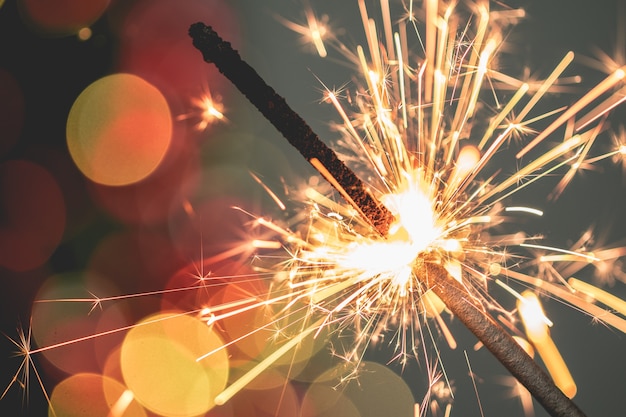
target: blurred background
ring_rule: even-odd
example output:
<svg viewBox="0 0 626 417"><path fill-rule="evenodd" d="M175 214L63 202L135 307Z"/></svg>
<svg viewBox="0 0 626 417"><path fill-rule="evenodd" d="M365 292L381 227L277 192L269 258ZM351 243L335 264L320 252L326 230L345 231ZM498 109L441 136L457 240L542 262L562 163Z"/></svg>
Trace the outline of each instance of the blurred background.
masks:
<svg viewBox="0 0 626 417"><path fill-rule="evenodd" d="M340 86L351 80L353 72L337 54L322 59L280 20L305 23L304 2L297 0L131 0L19 0L0 1L0 318L1 322L0 391L5 391L22 360L13 356L21 329L28 333L32 319L37 345L126 326L159 309L191 302L173 297L143 297L111 303L37 303L33 300L104 297L147 292L190 285L191 272L219 274L219 270L205 271L203 259L211 259L246 238L245 227L250 218L232 205L257 214L279 215L274 202L249 173L253 173L274 190L297 186L315 174L305 162L212 65L205 64L187 36L188 26L198 20L214 26L327 142L337 139L328 122L338 118L330 105L320 105L321 86L316 77L329 86ZM624 64L626 9L617 1L593 1L507 2L512 7L523 6L528 14L511 33L499 63L504 73L519 77L535 73L545 77L568 50L592 57L600 50ZM578 384L577 404L591 416L623 415L626 404L626 336L556 301L544 305L555 325L552 332ZM577 177L556 204L544 202L552 184L523 193L520 199L541 206L547 214L527 228L548 235L550 243L567 247L592 227L596 244L626 243L624 174L620 165L608 162ZM457 390L452 416L484 416L524 416L519 399L511 394L511 381L506 372L484 349L474 352L475 339L457 322L450 325L461 345L454 351L442 346L443 363ZM100 372L107 364L106 354L123 339L123 332L32 356L48 393L69 375L81 372ZM310 0L311 8L351 44L364 43L356 1ZM48 416L45 397L33 374L26 394L14 383L0 402L1 416ZM416 401L421 402L428 381L418 363L389 368L402 375ZM578 93L558 95L550 99L565 105L606 76L599 70L578 65L571 73L584 77ZM80 141L82 128L97 130L111 138L104 150ZM386 365L392 352L380 347L366 357ZM604 283L616 295L626 298L624 281ZM618 131L626 112L617 110L610 127ZM468 354L477 385L476 394L463 351ZM224 269L245 268L246 258L242 252L234 265ZM274 415L272 411L255 409L256 415ZM606 147L610 148L610 134L601 137ZM102 125L101 120L115 120L114 124ZM536 416L546 415L537 405ZM211 113L202 115L208 102Z"/></svg>

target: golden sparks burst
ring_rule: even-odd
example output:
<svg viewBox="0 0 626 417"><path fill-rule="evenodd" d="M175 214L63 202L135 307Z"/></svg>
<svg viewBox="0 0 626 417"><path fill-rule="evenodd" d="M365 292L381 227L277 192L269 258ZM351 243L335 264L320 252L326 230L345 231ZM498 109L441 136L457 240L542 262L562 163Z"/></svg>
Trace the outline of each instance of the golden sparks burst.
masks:
<svg viewBox="0 0 626 417"><path fill-rule="evenodd" d="M359 5L367 40L366 47L358 46L354 54L330 36L330 44L358 67L360 84L342 91L343 101L337 92L327 88L324 99L334 105L342 121L334 127L343 134L338 146L343 157L396 218L388 236L383 238L351 207L336 202L312 187L305 191L305 200L311 204L306 226L300 230L259 219L259 224L274 230L290 250L288 292L309 306L312 314L323 312L326 322L358 330L353 355L362 355L362 348L392 328L401 354L416 353L414 332L427 316L439 316L443 309L432 309L431 304L440 304L415 275L419 262L441 263L487 309L514 317L489 295L488 288L500 276L529 285L568 291L570 301L591 314L587 303L565 282L565 278L540 280L507 266L520 263L519 249L542 249L551 254L542 258L539 263L571 262L582 265L602 263L608 258L591 255L577 248L571 251L538 245L538 238L515 229L516 213L542 215L538 208L505 206L506 198L541 179L556 174L564 175L555 192L560 193L583 162L589 164L617 155L618 150L590 159L590 147L603 129L603 118L614 106L610 104L591 104L604 95L620 97L625 68L616 68L608 77L570 106L536 114L535 105L555 87L575 55L569 52L545 80L535 81L533 88L491 68L509 25L525 14L520 10L490 10L488 2L445 6L426 1L424 9L409 7L395 29L391 20L383 19L382 30L370 16L363 0ZM473 121L475 114L492 99L493 114L485 120ZM420 31L427 33L424 49L410 47L408 39L412 36L421 40ZM544 140L566 123L566 133L555 144ZM510 149L513 137L520 141L534 135L514 156ZM501 159L506 158L518 168L512 173L504 169ZM533 123L552 118L547 128L532 130ZM389 16L388 2L381 1L382 16ZM493 89L493 80L506 84L509 88ZM623 330L623 320L616 316L612 324ZM307 11L307 21L312 34L315 28ZM501 92L517 89L512 96Z"/></svg>
<svg viewBox="0 0 626 417"><path fill-rule="evenodd" d="M557 271L555 265L602 266L623 254L623 249L591 253L580 247L569 250L539 244L540 236L528 236L517 228L517 215L543 215L539 208L506 206L507 198L547 176L562 176L549 198L556 200L578 171L620 153L621 146L603 155L590 157L594 142L605 129L607 114L623 101L625 66L615 66L606 78L570 105L543 112L536 109L542 98L569 82L579 83L581 79L562 76L575 58L572 52L567 53L546 79L522 82L498 71L498 53L508 30L525 12L504 8L492 11L488 2L446 5L427 0L419 10L410 2L402 19L392 22L388 1L380 1L382 28L370 17L364 0L358 3L367 43L353 52L330 34L326 43L358 68L358 77L350 88L342 87L341 92L325 87L324 101L333 104L341 120L333 127L342 134L336 149L395 218L388 235L383 237L350 205L338 203L322 190L307 187L303 198L309 205L306 224L281 224L258 218L256 223L276 233L291 257L278 267L289 276L274 283L268 300L289 298L287 306L271 314L305 310L303 324L295 329L296 334L330 326L336 333L353 332L354 343L341 356L348 362L359 364L366 347L389 337L401 362L419 355L418 347L424 340L434 338L433 332L443 334L452 348L457 345L441 314L447 309L420 276L424 262L442 265L465 289L468 296L507 323L517 323L523 308L508 310L490 295L490 286L499 285L525 305L531 303L514 288L531 287L559 299L620 330L626 331L623 311L601 293L578 286ZM310 39L321 57L326 57L313 12L306 10L307 25L286 24ZM571 398L577 390L565 364L549 369L558 386ZM539 339L526 333L541 352L551 352L544 362L560 357L546 330ZM530 272L520 267L534 250L544 252ZM437 331L427 324L434 317ZM410 37L420 40L414 49ZM494 109L485 119L485 108Z"/></svg>

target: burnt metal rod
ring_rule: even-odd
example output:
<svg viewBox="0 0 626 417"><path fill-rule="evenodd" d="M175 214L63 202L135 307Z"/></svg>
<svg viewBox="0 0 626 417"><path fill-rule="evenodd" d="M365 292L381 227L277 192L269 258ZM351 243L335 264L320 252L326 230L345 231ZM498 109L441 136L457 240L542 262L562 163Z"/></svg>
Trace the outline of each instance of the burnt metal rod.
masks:
<svg viewBox="0 0 626 417"><path fill-rule="evenodd" d="M492 316L487 313L477 301L470 296L466 288L456 280L440 265L432 263L425 263L415 271L420 280L437 295L438 295L447 307L483 344L510 373L523 385L552 417L585 417L584 412L556 386L551 378L495 320Z"/></svg>
<svg viewBox="0 0 626 417"><path fill-rule="evenodd" d="M244 61L228 42L224 41L211 27L201 23L195 23L188 29L194 45L203 55L205 61L214 64L276 128L342 195L364 215L382 236L386 236L394 216L370 194L362 182L336 155L329 147L325 145L302 118L288 106L284 98L280 96ZM442 266L426 262L415 271L424 284L438 295L446 305L485 346L533 396L552 417L584 417L584 413L557 387L552 380L500 325L473 300L466 289L446 272Z"/></svg>
<svg viewBox="0 0 626 417"><path fill-rule="evenodd" d="M305 121L286 103L285 99L266 83L251 66L244 61L230 43L223 40L211 27L199 22L190 26L189 33L193 40L193 45L201 52L206 62L215 64L219 71L226 76L286 139L293 146L340 192L345 199L363 214L382 236L386 236L393 218L391 213L371 195L363 183L313 131Z"/></svg>

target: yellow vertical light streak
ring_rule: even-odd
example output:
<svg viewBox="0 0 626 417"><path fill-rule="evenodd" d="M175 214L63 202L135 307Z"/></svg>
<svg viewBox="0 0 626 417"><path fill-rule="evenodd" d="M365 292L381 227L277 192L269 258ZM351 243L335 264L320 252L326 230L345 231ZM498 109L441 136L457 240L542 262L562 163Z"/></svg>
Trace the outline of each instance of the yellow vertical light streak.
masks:
<svg viewBox="0 0 626 417"><path fill-rule="evenodd" d="M495 153L502 145L504 143L513 127L513 125L509 125L496 139L472 169L470 173L465 177L459 187L453 190L452 197L459 194L463 192L468 184L476 177L483 167L487 164L490 159Z"/></svg>
<svg viewBox="0 0 626 417"><path fill-rule="evenodd" d="M518 308L528 337L541 357L548 371L555 383L563 392L568 398L572 398L576 395L577 388L569 370L558 349L550 336L548 328L543 319L545 315L537 296L532 292L527 290L522 293L524 300L518 302Z"/></svg>
<svg viewBox="0 0 626 417"><path fill-rule="evenodd" d="M473 79L471 71L475 70L477 62L479 58L478 50L482 45L483 40L489 26L489 3L486 1L482 1L477 6L480 17L476 35L472 43L476 46L472 48L467 62L464 66L467 73L465 77L457 105L453 122L451 126L451 131L461 131L468 117L467 110L469 103L470 91Z"/></svg>
<svg viewBox="0 0 626 417"><path fill-rule="evenodd" d="M437 36L437 27L436 27L438 15L438 0L426 0L425 4L426 14L426 49L425 53L426 57L425 88L424 94L426 102L431 102L432 98L434 69L435 65L436 42Z"/></svg>
<svg viewBox="0 0 626 417"><path fill-rule="evenodd" d="M482 87L482 82L488 68L488 64L496 49L497 43L496 39L491 38L487 42L487 43L480 54L480 57L476 76L474 80L473 87L468 104L466 113L464 117L466 119L473 116L480 91Z"/></svg>
<svg viewBox="0 0 626 417"><path fill-rule="evenodd" d="M370 46L371 56L376 72L380 74L384 74L380 52L381 52L379 45L378 37L377 33L376 24L374 20L370 19L366 28L371 33L369 38L372 43Z"/></svg>
<svg viewBox="0 0 626 417"><path fill-rule="evenodd" d="M407 121L407 104L405 90L405 81L404 64L403 57L402 44L398 33L394 33L394 38L398 56L399 80L400 92L402 111L402 118L403 122L402 124L405 130L408 126Z"/></svg>
<svg viewBox="0 0 626 417"><path fill-rule="evenodd" d="M382 21L384 26L384 30L387 50L390 60L395 60L394 51L394 42L392 34L391 19L389 4L389 0L380 0L381 7Z"/></svg>

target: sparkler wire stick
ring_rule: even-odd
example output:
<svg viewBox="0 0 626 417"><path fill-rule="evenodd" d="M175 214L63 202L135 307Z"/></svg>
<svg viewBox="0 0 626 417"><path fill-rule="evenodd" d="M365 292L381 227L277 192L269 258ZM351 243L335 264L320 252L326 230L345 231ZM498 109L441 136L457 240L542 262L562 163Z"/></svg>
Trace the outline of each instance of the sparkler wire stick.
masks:
<svg viewBox="0 0 626 417"><path fill-rule="evenodd" d="M214 63L221 73L229 79L263 115L288 141L293 146L340 192L345 199L364 215L382 236L386 235L393 218L392 214L370 194L363 183L312 130L304 120L286 103L285 99L276 93L258 74L251 66L244 61L230 43L223 40L211 27L199 22L190 26L189 33L193 40L193 44L203 55L204 60L209 63Z"/></svg>
<svg viewBox="0 0 626 417"><path fill-rule="evenodd" d="M494 319L476 302L469 295L463 285L450 276L443 266L432 263L424 263L422 272L417 274L434 293L439 296L446 306L484 345L498 360L533 396L552 417L584 417L585 415L555 384L552 379Z"/></svg>
<svg viewBox="0 0 626 417"><path fill-rule="evenodd" d="M369 193L361 181L319 138L299 115L289 107L283 97L279 96L232 47L229 42L224 41L211 27L199 22L190 26L189 33L193 40L193 44L203 55L204 61L214 64L283 135L341 194L350 203L366 217L382 236L386 236L393 218L392 214ZM471 296L462 284L457 281L440 265L426 262L419 266L416 274L423 283L442 299L446 306L529 391L548 413L555 417L585 417L584 413L556 386L552 380L521 347Z"/></svg>

